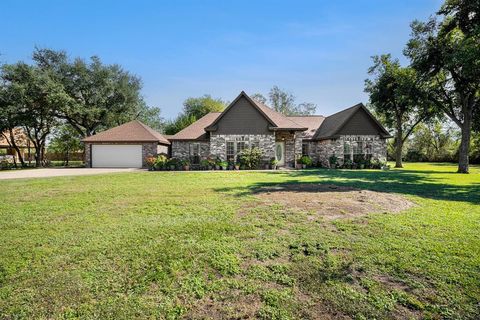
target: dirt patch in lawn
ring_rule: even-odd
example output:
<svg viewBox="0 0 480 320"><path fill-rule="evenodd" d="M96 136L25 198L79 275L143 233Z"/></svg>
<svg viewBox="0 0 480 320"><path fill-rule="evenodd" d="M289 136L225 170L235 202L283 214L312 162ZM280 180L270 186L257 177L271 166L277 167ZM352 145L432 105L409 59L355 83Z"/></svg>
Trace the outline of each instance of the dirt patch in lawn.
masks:
<svg viewBox="0 0 480 320"><path fill-rule="evenodd" d="M205 297L197 301L190 311L185 317L187 319L254 319L256 316L262 304L258 295L252 294L245 294L239 291L234 291L230 292L225 292L221 295L215 296L214 297L210 296Z"/></svg>
<svg viewBox="0 0 480 320"><path fill-rule="evenodd" d="M341 218L349 218L361 216L371 213L396 213L407 209L414 205L412 202L399 195L395 194L358 189L349 187L321 184L289 184L280 186L262 187L254 191L257 196L265 205L281 205L288 209L299 210L309 212L308 220L315 220L319 218L330 220Z"/></svg>

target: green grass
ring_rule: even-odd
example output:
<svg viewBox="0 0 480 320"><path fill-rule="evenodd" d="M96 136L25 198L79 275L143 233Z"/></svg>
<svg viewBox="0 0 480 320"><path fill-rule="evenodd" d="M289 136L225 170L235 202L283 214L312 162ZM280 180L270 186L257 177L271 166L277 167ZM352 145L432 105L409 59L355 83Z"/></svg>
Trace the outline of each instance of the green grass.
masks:
<svg viewBox="0 0 480 320"><path fill-rule="evenodd" d="M406 164L405 169L386 171L314 170L283 172L142 172L76 177L1 181L0 189L0 318L13 319L47 318L51 319L214 318L246 318L281 319L340 317L360 319L422 318L431 319L479 319L480 308L480 169L474 166L470 175L455 174L456 166L443 164ZM400 194L415 202L415 206L401 213L371 214L365 217L327 221L307 219L308 212L293 211L279 206L255 205L258 187L283 185L292 183L325 183Z"/></svg>

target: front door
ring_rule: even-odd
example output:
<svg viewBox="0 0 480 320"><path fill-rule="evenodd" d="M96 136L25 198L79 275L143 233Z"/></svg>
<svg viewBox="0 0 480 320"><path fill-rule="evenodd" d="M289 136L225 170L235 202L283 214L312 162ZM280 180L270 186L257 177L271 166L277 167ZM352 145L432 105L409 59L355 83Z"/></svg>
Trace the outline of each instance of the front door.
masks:
<svg viewBox="0 0 480 320"><path fill-rule="evenodd" d="M281 141L282 142L276 142L275 145L275 157L278 162L277 166L284 166L285 164L285 142Z"/></svg>

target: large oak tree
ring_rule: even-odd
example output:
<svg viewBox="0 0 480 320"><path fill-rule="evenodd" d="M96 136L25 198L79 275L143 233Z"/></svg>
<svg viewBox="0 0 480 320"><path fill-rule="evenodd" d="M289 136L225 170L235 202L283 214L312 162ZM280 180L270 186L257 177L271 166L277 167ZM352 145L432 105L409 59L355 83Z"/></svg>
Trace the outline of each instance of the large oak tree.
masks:
<svg viewBox="0 0 480 320"><path fill-rule="evenodd" d="M22 126L28 137L35 147L35 166L42 166L47 138L57 121L55 114L56 107L63 104L67 98L64 93L62 87L51 78L49 73L41 70L37 67L28 65L24 63L18 63L10 65L4 65L1 74L4 85L4 97L7 108L14 111L15 123L16 126Z"/></svg>
<svg viewBox="0 0 480 320"><path fill-rule="evenodd" d="M373 56L373 66L369 69L369 73L373 78L365 80L365 90L370 96L370 105L376 114L381 116L386 126L395 130L395 157L396 163L395 167L402 168L402 154L404 143L412 133L417 125L431 117L432 111L421 81L419 81L416 71L409 67L402 67L397 59L392 59L390 55Z"/></svg>
<svg viewBox="0 0 480 320"><path fill-rule="evenodd" d="M480 95L480 2L467 0L447 0L437 14L437 19L433 18L426 22L416 21L412 23L412 37L404 53L411 59L414 68L423 76L424 80L430 83L430 91L429 95L439 112L446 114L461 130L461 143L459 149L459 156L458 173L469 173L469 151L473 122L479 111Z"/></svg>
<svg viewBox="0 0 480 320"><path fill-rule="evenodd" d="M84 137L90 136L101 130L115 126L136 118L140 116L140 111L144 106L144 102L140 92L142 85L140 79L126 71L118 65L104 65L99 58L95 56L88 61L78 58L70 61L65 52L46 49L36 49L33 55L34 62L43 70L50 72L57 82L62 85L64 91L68 97L63 104L59 104L56 109L56 115L60 118L64 119Z"/></svg>

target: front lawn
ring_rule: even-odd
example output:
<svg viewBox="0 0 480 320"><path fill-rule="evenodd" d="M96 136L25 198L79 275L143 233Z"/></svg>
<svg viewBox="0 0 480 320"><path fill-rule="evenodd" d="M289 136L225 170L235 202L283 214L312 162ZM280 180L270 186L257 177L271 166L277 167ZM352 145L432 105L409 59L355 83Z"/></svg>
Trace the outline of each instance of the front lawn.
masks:
<svg viewBox="0 0 480 320"><path fill-rule="evenodd" d="M0 181L0 318L12 319L51 318L131 319L136 318L256 318L275 319L306 318L316 319L343 318L369 319L414 318L479 319L480 312L480 168L474 167L470 175L455 174L456 166L443 164L406 164L406 169L389 171L313 170L282 172L141 172L89 176ZM380 200L391 198L400 203L409 203L402 212L393 206L380 206ZM343 205L338 207L351 193L367 207ZM327 214L336 209L336 215Z"/></svg>

